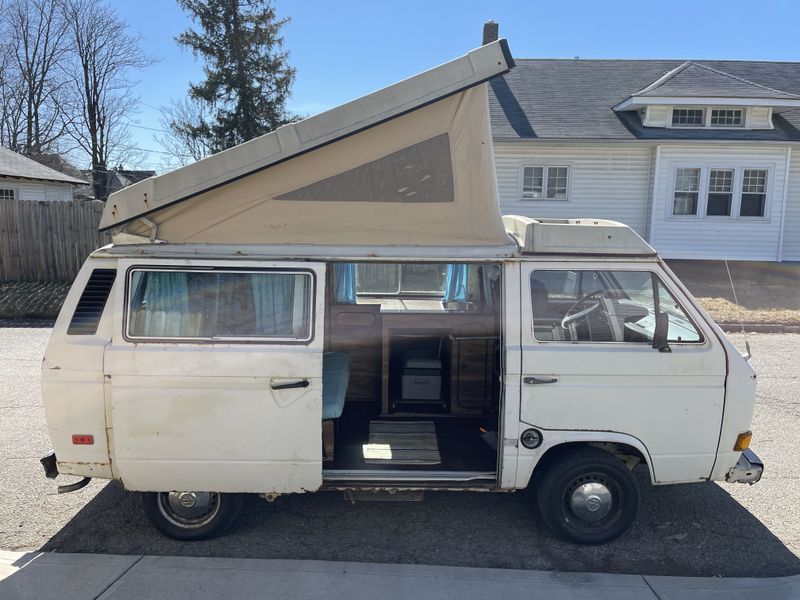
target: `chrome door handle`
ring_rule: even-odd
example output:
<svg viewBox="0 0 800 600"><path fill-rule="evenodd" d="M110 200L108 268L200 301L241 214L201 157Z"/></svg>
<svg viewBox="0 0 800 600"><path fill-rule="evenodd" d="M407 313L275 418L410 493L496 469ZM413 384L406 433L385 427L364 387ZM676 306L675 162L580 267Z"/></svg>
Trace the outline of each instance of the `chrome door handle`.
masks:
<svg viewBox="0 0 800 600"><path fill-rule="evenodd" d="M304 388L309 387L310 383L308 379L304 379L299 381L286 383L277 384L271 383L270 386L272 390L278 390L300 388Z"/></svg>
<svg viewBox="0 0 800 600"><path fill-rule="evenodd" d="M551 378L529 377L524 377L522 381L526 384L552 384L558 382L558 378Z"/></svg>

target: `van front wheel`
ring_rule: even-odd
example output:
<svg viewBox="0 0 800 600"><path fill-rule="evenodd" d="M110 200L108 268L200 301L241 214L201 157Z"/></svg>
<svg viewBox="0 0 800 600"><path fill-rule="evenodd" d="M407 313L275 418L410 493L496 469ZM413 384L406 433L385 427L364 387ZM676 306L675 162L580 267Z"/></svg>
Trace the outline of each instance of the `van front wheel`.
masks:
<svg viewBox="0 0 800 600"><path fill-rule="evenodd" d="M150 492L143 494L143 505L145 514L153 525L163 534L176 540L199 540L215 537L223 533L231 526L239 512L241 501L240 495L214 492L174 492Z"/></svg>
<svg viewBox="0 0 800 600"><path fill-rule="evenodd" d="M581 448L562 455L549 464L546 471L538 481L536 494L539 511L546 524L559 538L582 544L598 544L610 541L626 532L634 522L638 510L640 496L637 482L624 463L606 451L593 448Z"/></svg>

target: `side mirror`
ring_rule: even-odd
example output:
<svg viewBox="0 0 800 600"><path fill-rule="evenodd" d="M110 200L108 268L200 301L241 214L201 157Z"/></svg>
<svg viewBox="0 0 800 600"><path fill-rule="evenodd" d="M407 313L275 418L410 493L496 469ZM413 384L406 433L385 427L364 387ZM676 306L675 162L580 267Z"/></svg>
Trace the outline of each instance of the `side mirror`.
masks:
<svg viewBox="0 0 800 600"><path fill-rule="evenodd" d="M656 313L655 320L655 329L652 343L652 347L660 352L672 352L668 342L669 322L669 318L668 314L664 312Z"/></svg>

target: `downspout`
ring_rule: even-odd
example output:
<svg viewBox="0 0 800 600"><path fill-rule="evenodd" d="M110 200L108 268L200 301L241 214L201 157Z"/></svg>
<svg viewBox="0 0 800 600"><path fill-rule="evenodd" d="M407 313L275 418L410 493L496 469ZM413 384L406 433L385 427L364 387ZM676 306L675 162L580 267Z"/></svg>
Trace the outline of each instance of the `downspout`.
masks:
<svg viewBox="0 0 800 600"><path fill-rule="evenodd" d="M655 165L652 174L652 191L650 205L650 229L649 229L647 242L652 246L656 217L657 184L659 179L661 156L661 145L656 145L656 154Z"/></svg>
<svg viewBox="0 0 800 600"><path fill-rule="evenodd" d="M785 218L788 196L789 174L791 162L791 146L787 146L786 152L785 171L782 208L781 213L779 234L777 252L776 258L778 262L782 262L783 254L785 220Z"/></svg>

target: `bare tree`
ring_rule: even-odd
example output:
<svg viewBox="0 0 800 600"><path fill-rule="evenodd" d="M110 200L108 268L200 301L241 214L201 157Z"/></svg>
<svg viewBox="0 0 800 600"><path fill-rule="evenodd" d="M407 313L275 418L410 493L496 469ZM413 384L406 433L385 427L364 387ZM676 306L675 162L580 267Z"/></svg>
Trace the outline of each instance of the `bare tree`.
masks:
<svg viewBox="0 0 800 600"><path fill-rule="evenodd" d="M211 149L206 142L205 138L198 137L194 133L207 116L201 104L191 99L172 100L169 107L162 107L162 116L159 123L166 133L155 136L156 141L163 147L168 154L169 158L166 162L169 167L176 168L204 158L212 153Z"/></svg>
<svg viewBox="0 0 800 600"><path fill-rule="evenodd" d="M24 140L19 145L23 153L34 156L53 151L56 143L65 131L65 117L63 110L64 81L61 77L63 71L57 68L59 61L64 61L66 25L59 4L59 0L11 0L5 9L11 34L11 41L22 93L21 108L24 120Z"/></svg>
<svg viewBox="0 0 800 600"><path fill-rule="evenodd" d="M19 152L24 137L23 98L24 92L14 56L14 47L10 40L10 36L6 35L9 30L7 24L4 19L0 25L0 38L5 41L0 43L0 145ZM5 15L4 6L0 5L0 14Z"/></svg>
<svg viewBox="0 0 800 600"><path fill-rule="evenodd" d="M96 198L107 199L106 173L110 164L128 158L131 147L128 131L124 118L135 110L138 100L133 91L135 84L129 77L131 72L152 64L153 60L144 54L140 47L140 37L129 32L127 23L120 19L114 10L99 0L64 0L64 14L67 25L71 52L74 64L65 71L74 89L76 104L74 112L77 118L69 127L69 132L78 144L91 157L92 181Z"/></svg>

